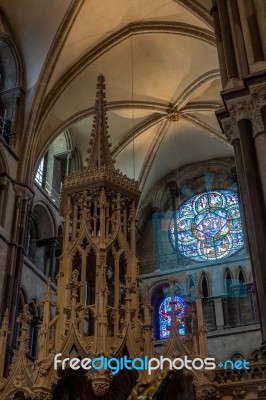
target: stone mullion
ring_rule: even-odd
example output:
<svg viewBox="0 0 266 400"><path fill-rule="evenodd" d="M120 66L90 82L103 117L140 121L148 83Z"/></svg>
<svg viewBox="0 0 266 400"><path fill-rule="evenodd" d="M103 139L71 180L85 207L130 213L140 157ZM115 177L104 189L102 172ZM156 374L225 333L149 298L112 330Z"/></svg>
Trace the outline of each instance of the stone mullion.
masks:
<svg viewBox="0 0 266 400"><path fill-rule="evenodd" d="M73 213L72 230L72 240L75 240L77 235L77 224L78 220L77 222L78 216L78 205L76 204L74 204L73 209Z"/></svg>
<svg viewBox="0 0 266 400"><path fill-rule="evenodd" d="M119 310L119 296L120 290L119 271L119 266L120 252L116 252L115 255L114 277L114 311L115 315L114 324L114 335L115 337L118 333L119 335L119 321L120 317Z"/></svg>
<svg viewBox="0 0 266 400"><path fill-rule="evenodd" d="M71 207L71 197L69 194L67 198L67 203L65 211L65 228L64 226L65 232L64 249L64 250L68 248L69 243L70 229L70 225Z"/></svg>
<svg viewBox="0 0 266 400"><path fill-rule="evenodd" d="M60 270L58 275L59 277L57 283L57 312L59 316L58 321L56 325L55 340L55 348L58 349L60 348L62 342L62 338L65 334L66 322L66 315L64 312L64 307L70 303L69 299L70 297L69 292L66 288L71 278L72 272L72 259L67 259L64 264L60 264ZM64 271L63 268L61 268L64 267Z"/></svg>
<svg viewBox="0 0 266 400"><path fill-rule="evenodd" d="M87 298L85 300L85 292L86 288L88 291L87 278L86 280L87 274L87 270L86 272L87 266L87 260L88 254L84 251L82 251L81 271L81 284L82 284L80 288L80 302L82 306L87 305ZM86 293L86 298L87 296L88 298L88 293Z"/></svg>
<svg viewBox="0 0 266 400"><path fill-rule="evenodd" d="M135 256L136 242L136 234L135 230L136 220L136 214L134 202L133 202L131 207L130 216L130 242L131 252L133 256Z"/></svg>
<svg viewBox="0 0 266 400"><path fill-rule="evenodd" d="M96 353L104 353L106 345L105 340L107 336L107 321L106 308L107 304L106 299L106 281L105 276L106 270L105 272L106 266L106 256L105 251L97 254L97 261L96 284L96 294L95 311L95 315L97 320L95 328L96 328L96 332L95 336L96 342Z"/></svg>
<svg viewBox="0 0 266 400"><path fill-rule="evenodd" d="M105 243L106 237L105 229L106 215L106 199L105 190L103 187L100 199L100 216L99 214L100 222L100 243L103 245Z"/></svg>

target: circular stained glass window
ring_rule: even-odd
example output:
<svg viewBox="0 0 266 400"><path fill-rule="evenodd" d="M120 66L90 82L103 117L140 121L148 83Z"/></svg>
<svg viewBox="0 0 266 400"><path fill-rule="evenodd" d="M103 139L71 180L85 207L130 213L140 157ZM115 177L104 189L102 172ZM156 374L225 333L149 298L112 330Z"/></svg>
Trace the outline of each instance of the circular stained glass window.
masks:
<svg viewBox="0 0 266 400"><path fill-rule="evenodd" d="M176 210L176 218L171 219L169 228L170 234L170 240L175 250L185 257L195 261L210 261L217 260L231 256L240 250L244 245L238 196L235 192L228 190L217 190L204 192L191 198Z"/></svg>

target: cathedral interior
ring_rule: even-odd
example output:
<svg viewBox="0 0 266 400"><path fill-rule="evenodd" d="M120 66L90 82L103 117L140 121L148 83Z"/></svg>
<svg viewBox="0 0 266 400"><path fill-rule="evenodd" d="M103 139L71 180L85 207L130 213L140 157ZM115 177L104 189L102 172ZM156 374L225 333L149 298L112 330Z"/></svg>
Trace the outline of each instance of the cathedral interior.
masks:
<svg viewBox="0 0 266 400"><path fill-rule="evenodd" d="M266 0L0 0L0 400L127 400L243 400L266 399L266 20ZM56 353L63 358L165 358L216 359L214 370L184 369L143 370L122 368L115 374L108 368L89 369L53 368ZM248 362L249 368L237 368L244 360Z"/></svg>

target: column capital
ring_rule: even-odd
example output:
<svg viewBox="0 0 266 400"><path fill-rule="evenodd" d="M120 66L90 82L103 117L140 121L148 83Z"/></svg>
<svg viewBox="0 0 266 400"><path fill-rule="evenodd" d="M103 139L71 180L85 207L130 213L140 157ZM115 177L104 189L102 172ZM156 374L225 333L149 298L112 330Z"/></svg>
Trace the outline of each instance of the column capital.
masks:
<svg viewBox="0 0 266 400"><path fill-rule="evenodd" d="M237 139L239 138L239 132L236 121L232 118L228 117L230 118L228 118L221 120L221 124L223 132L226 137L228 141L228 142L232 143Z"/></svg>
<svg viewBox="0 0 266 400"><path fill-rule="evenodd" d="M250 95L239 98L232 101L227 101L227 108L230 115L230 119L226 119L224 123L222 121L222 125L225 130L224 132L227 138L232 142L239 134L237 125L240 120L244 119L248 119L251 121L253 130L253 136L256 136L261 133L265 132L265 129L261 113L261 109L266 103L265 99L265 95L262 90L258 90L258 89L250 89ZM230 132L230 123L231 125L231 132Z"/></svg>

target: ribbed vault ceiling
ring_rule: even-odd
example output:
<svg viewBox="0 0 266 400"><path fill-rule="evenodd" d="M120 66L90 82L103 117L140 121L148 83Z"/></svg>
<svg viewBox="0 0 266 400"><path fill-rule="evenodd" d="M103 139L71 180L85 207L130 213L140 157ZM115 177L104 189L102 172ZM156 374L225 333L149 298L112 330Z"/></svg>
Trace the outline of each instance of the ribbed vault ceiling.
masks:
<svg viewBox="0 0 266 400"><path fill-rule="evenodd" d="M24 0L20 6L16 0L2 0L1 5L8 17L21 51L26 71L25 84L27 108L25 129L30 136L30 146L34 155L31 167L35 168L52 139L66 129L71 129L84 161L88 146L94 105L96 78L101 73L105 75L107 90L107 103L112 150L118 168L129 176L140 180L143 200L156 182L170 172L188 163L232 155L232 149L224 139L215 118L215 110L221 105L220 94L220 81L215 40L209 13L212 1L180 0L80 0L75 2L67 0ZM167 115L174 110L179 112L179 122L170 122Z"/></svg>

